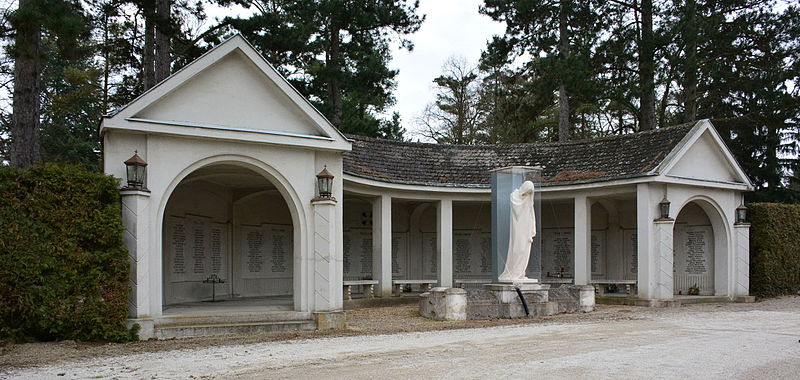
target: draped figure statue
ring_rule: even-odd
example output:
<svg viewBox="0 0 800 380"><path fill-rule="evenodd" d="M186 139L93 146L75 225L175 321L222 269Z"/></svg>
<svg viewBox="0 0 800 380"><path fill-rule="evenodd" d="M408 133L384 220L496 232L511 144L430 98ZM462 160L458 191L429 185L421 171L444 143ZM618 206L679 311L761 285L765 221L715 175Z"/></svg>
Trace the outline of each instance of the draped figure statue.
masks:
<svg viewBox="0 0 800 380"><path fill-rule="evenodd" d="M536 223L534 209L534 184L530 181L525 181L520 187L512 192L510 197L511 205L511 215L509 245L505 268L504 272L499 276L498 280L502 282L527 281L526 272L530 256L531 245L536 234Z"/></svg>

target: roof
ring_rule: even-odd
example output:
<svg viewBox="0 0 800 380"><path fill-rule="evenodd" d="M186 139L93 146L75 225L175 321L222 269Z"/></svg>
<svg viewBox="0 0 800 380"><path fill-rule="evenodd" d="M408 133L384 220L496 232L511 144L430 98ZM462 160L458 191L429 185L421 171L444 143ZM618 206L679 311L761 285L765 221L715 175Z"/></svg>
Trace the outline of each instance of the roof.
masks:
<svg viewBox="0 0 800 380"><path fill-rule="evenodd" d="M645 132L562 143L536 143L474 146L403 142L349 135L352 142L352 151L344 153L344 173L354 176L384 182L400 184L449 187L467 187L490 188L490 171L497 168L512 166L542 166L543 186L549 186L598 182L654 175L654 171L693 128L695 122Z"/></svg>

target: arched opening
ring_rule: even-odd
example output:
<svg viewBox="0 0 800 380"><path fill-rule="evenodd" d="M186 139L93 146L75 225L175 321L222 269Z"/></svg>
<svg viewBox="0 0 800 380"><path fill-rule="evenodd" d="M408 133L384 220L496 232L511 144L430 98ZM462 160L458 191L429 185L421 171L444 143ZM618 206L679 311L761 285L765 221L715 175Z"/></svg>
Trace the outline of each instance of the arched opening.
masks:
<svg viewBox="0 0 800 380"><path fill-rule="evenodd" d="M238 307L252 305L269 306L279 310L293 309L295 225L287 203L276 185L259 173L246 167L232 163L216 163L199 168L181 180L169 197L164 213L163 228L163 303L165 310L202 305L201 302L224 301L219 307Z"/></svg>
<svg viewBox="0 0 800 380"><path fill-rule="evenodd" d="M725 254L727 247L726 233L723 222L713 205L703 200L693 200L685 205L679 212L675 221L673 233L673 263L674 295L698 295L705 296L718 295L724 293Z"/></svg>

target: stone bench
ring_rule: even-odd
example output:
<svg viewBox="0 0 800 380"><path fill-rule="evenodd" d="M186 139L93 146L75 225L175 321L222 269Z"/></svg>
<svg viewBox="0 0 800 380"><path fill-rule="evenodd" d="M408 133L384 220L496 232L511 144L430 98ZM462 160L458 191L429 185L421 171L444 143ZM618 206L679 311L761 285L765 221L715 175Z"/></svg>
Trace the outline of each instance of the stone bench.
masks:
<svg viewBox="0 0 800 380"><path fill-rule="evenodd" d="M369 298L374 298L374 286L378 284L378 280L354 280L352 281L343 281L344 288L347 301L348 300L352 300L352 286L363 286L364 290L364 297Z"/></svg>
<svg viewBox="0 0 800 380"><path fill-rule="evenodd" d="M492 282L491 279L457 279L453 281L457 288L465 288L465 285L470 284L474 284L479 285L484 284L488 284Z"/></svg>
<svg viewBox="0 0 800 380"><path fill-rule="evenodd" d="M429 291L434 284L438 283L438 280L392 280L393 287L393 291L394 295L398 296L402 296L403 289L405 285L420 285L423 287L422 291Z"/></svg>
<svg viewBox="0 0 800 380"><path fill-rule="evenodd" d="M540 279L540 283L549 284L573 284L573 281L574 282L572 278L545 278L541 280Z"/></svg>
<svg viewBox="0 0 800 380"><path fill-rule="evenodd" d="M591 284L595 286L598 295L602 297L605 293L605 287L608 285L624 285L626 294L630 296L636 294L636 290L637 280L592 280Z"/></svg>

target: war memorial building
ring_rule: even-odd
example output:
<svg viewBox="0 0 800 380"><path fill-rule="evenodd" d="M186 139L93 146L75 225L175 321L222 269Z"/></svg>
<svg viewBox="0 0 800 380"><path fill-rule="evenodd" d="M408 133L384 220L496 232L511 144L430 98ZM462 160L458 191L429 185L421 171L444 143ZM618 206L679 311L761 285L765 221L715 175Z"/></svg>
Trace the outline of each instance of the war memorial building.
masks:
<svg viewBox="0 0 800 380"><path fill-rule="evenodd" d="M528 267L532 277L551 284L596 285L599 295L645 300L669 300L682 297L716 296L732 300L749 294L749 225L742 220L743 194L753 187L710 122L704 121L646 132L565 143L543 143L490 146L465 146L399 142L341 134L239 35L218 46L102 121L104 172L123 179L122 212L131 265L130 319L141 323L145 336L169 336L168 327L196 325L197 333L227 314L226 321L244 326L271 323L290 328L312 328L320 323L337 323L335 316L349 297L390 297L411 287L414 292L427 286L466 287L493 282L491 172L508 167L539 168L539 255Z"/></svg>

